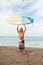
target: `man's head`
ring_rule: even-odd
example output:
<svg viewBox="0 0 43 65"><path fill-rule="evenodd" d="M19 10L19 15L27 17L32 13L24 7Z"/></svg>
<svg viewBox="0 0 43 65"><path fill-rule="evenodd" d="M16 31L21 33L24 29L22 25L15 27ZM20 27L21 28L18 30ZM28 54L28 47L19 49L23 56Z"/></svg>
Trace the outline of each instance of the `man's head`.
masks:
<svg viewBox="0 0 43 65"><path fill-rule="evenodd" d="M23 32L23 28L21 26L20 31L21 32Z"/></svg>

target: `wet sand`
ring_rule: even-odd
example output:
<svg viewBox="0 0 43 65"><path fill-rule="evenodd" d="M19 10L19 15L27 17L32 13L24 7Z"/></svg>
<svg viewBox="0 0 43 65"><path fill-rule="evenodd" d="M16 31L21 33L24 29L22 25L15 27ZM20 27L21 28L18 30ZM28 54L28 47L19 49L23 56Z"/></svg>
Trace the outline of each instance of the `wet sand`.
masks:
<svg viewBox="0 0 43 65"><path fill-rule="evenodd" d="M19 51L19 49L18 48L13 46L14 47L8 46L0 46L0 65L43 65L43 49L35 48L27 48L23 51L26 53L22 56L20 56Z"/></svg>

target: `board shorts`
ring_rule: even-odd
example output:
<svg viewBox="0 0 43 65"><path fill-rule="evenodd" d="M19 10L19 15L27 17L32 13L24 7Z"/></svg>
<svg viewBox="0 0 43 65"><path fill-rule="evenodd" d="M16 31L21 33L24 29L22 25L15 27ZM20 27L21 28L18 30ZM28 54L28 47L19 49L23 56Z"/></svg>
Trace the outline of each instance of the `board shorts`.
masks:
<svg viewBox="0 0 43 65"><path fill-rule="evenodd" d="M20 43L19 41L19 48L20 50L25 49L24 41L23 39Z"/></svg>

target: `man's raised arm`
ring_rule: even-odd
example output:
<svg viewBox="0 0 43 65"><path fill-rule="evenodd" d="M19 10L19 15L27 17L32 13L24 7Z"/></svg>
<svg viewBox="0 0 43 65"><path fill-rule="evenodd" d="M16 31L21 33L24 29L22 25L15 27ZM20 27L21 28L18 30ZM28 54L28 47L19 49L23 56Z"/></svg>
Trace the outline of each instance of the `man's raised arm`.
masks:
<svg viewBox="0 0 43 65"><path fill-rule="evenodd" d="M26 26L24 24L24 34L26 31Z"/></svg>
<svg viewBox="0 0 43 65"><path fill-rule="evenodd" d="M17 27L17 31L19 34L19 29L18 31L19 26L19 24Z"/></svg>

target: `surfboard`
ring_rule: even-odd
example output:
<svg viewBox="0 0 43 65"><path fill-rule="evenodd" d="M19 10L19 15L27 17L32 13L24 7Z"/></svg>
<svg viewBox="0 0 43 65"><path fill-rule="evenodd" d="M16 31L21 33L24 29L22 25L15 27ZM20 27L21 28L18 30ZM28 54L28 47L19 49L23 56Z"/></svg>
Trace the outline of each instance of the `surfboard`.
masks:
<svg viewBox="0 0 43 65"><path fill-rule="evenodd" d="M12 16L14 17L9 17L7 20L7 21L9 24L18 25L30 24L33 23L33 19L31 17L21 16Z"/></svg>

